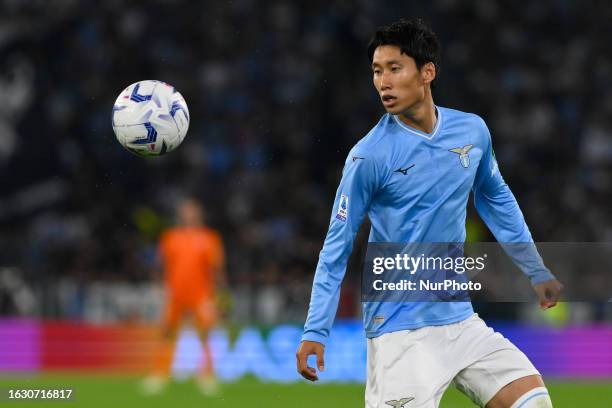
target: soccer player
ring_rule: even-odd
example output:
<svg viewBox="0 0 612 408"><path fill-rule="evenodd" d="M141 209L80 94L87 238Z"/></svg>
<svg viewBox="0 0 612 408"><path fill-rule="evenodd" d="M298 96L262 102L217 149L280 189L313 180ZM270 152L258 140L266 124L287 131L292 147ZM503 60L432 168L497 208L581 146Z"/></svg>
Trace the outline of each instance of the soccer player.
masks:
<svg viewBox="0 0 612 408"><path fill-rule="evenodd" d="M431 88L439 66L439 43L435 34L420 20L402 20L378 29L368 47L375 86L386 112L373 129L353 147L347 158L335 200L328 232L319 259L314 279L309 310L302 339L296 355L298 371L305 378L315 382L318 378L316 369L307 365L308 355L316 355L318 370L324 370L324 351L338 304L339 290L356 233L366 213L371 221L370 242L418 243L460 243L465 241L466 204L471 190L479 214L500 243L534 243L515 198L499 172L487 126L479 116L434 105ZM452 382L478 405L490 408L513 408L552 407L550 397L539 373L523 353L501 335L488 327L474 312L470 302L363 302L363 311L368 353L365 404L368 408L395 407L437 407L446 388ZM543 309L555 305L562 286L545 267L535 248L528 263L512 257L530 279Z"/></svg>
<svg viewBox="0 0 612 408"><path fill-rule="evenodd" d="M160 238L159 251L164 271L164 284L166 291L166 301L162 324L163 340L156 357L154 374L144 382L145 389L152 393L162 389L169 378L178 330L184 318L189 316L193 319L203 346L204 356L199 383L201 390L206 394L214 394L218 387L215 377L208 339L209 330L216 324L218 318L215 302L215 289L225 285L224 256L222 241L218 232L205 226L203 209L195 199L187 199L179 203L176 210L178 225L165 231Z"/></svg>

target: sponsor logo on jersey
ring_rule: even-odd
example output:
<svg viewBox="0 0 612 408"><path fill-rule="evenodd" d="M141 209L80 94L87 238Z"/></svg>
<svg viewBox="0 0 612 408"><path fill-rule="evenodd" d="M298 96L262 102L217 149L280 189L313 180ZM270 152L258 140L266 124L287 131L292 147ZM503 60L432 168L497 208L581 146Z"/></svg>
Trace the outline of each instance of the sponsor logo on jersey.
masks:
<svg viewBox="0 0 612 408"><path fill-rule="evenodd" d="M401 168L401 167L394 171L396 173L400 173L404 175L407 175L407 171L414 167L416 165L414 164L411 165L405 168Z"/></svg>
<svg viewBox="0 0 612 408"><path fill-rule="evenodd" d="M473 146L472 144L468 144L467 146L450 149L449 150L449 151L454 153L459 154L459 159L461 164L464 168L468 167L470 163L470 159L468 154L470 150L471 150Z"/></svg>

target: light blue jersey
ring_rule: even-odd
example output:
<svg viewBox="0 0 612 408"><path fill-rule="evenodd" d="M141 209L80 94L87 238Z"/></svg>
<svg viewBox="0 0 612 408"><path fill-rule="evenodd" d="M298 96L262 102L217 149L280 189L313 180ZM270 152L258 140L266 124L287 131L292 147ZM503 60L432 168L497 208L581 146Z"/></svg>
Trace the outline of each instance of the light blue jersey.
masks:
<svg viewBox="0 0 612 408"><path fill-rule="evenodd" d="M534 242L515 198L500 174L493 152L490 134L484 122L479 116L437 106L437 120L435 128L430 135L404 124L397 116L385 114L378 123L350 152L346 160L341 181L336 194L329 229L319 259L314 279L309 311L302 339L326 344L337 308L341 284L356 234L366 214L371 221L370 242L394 242L398 243L437 242L459 243L465 241L466 206L470 191L474 192L475 205L481 217L500 243ZM388 332L454 323L465 319L474 313L470 302L363 302L364 325L367 337L372 338ZM535 250L527 259L513 259L534 284L554 279Z"/></svg>

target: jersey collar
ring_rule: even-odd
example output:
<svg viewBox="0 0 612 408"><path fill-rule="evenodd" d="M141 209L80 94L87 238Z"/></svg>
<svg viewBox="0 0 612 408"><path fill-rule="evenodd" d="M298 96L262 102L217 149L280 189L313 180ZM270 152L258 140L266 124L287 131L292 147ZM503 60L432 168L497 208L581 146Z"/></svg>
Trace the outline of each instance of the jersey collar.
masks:
<svg viewBox="0 0 612 408"><path fill-rule="evenodd" d="M398 115L392 115L393 118L400 127L406 131L412 134L423 137L429 140L433 139L433 138L438 132L441 127L442 119L442 112L436 105L435 107L437 114L437 119L435 127L431 133L426 133L417 129L411 127L399 119Z"/></svg>

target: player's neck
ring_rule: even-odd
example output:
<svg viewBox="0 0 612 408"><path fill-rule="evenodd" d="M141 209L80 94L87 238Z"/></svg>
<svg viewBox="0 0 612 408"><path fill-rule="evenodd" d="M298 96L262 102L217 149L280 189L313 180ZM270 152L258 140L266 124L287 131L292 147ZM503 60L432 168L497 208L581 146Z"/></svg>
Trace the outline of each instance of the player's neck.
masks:
<svg viewBox="0 0 612 408"><path fill-rule="evenodd" d="M429 95L423 102L408 111L404 112L399 115L400 120L413 128L429 134L432 133L437 123L437 113L431 96Z"/></svg>
<svg viewBox="0 0 612 408"><path fill-rule="evenodd" d="M203 224L199 223L181 223L180 226L181 227L185 229L193 229L202 228L203 226Z"/></svg>

